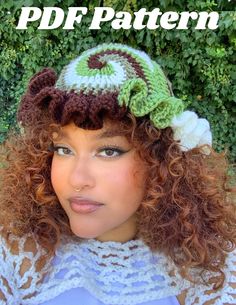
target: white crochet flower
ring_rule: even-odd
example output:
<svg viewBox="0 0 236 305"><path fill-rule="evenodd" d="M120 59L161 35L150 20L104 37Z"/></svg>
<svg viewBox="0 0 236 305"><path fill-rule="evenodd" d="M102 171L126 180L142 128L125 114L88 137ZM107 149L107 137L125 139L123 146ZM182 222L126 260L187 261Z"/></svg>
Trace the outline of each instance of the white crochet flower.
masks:
<svg viewBox="0 0 236 305"><path fill-rule="evenodd" d="M204 145L205 144L212 145L212 134L210 128L209 122L205 119L199 118L195 112L189 111L185 111L179 115L174 117L171 122L171 126L174 132L174 140L180 141L181 150L186 151L198 146ZM204 150L204 153L208 154L210 150Z"/></svg>

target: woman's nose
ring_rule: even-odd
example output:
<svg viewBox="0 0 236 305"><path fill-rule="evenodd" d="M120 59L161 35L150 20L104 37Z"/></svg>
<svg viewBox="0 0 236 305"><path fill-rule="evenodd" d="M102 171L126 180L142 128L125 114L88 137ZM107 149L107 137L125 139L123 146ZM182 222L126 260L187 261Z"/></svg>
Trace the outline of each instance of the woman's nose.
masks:
<svg viewBox="0 0 236 305"><path fill-rule="evenodd" d="M91 188L95 186L95 184L96 179L94 172L94 164L92 167L92 161L87 158L76 158L74 163L72 164L69 176L69 182L73 189Z"/></svg>

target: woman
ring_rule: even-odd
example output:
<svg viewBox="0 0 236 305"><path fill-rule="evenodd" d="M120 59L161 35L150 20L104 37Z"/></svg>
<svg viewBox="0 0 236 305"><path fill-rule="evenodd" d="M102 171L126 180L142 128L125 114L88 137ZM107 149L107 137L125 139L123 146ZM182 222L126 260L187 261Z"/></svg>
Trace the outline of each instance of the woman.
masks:
<svg viewBox="0 0 236 305"><path fill-rule="evenodd" d="M1 265L0 278L1 304L90 304L140 304L144 305L195 304L234 304L236 288L235 262L236 222L233 191L226 186L227 176L225 170L227 163L223 154L217 154L211 147L211 134L208 121L200 118L193 112L184 110L183 102L173 96L170 86L160 66L149 58L147 54L124 45L116 44L102 44L83 53L63 69L58 80L53 70L47 68L38 73L30 80L27 92L23 97L18 110L18 119L22 128L22 135L11 135L5 145L1 186L1 212L2 238L0 254Z"/></svg>

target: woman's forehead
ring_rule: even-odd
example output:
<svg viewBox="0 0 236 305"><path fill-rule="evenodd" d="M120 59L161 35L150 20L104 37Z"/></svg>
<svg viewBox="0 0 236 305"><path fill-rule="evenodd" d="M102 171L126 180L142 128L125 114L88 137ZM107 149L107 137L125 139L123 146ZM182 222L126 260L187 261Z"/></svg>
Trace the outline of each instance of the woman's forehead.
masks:
<svg viewBox="0 0 236 305"><path fill-rule="evenodd" d="M74 122L71 122L68 124L59 128L58 132L53 132L52 137L53 135L53 139L56 139L58 137L68 138L70 134L72 134L78 131L91 137L91 138L95 138L98 139L107 137L124 136L124 131L121 127L121 123L120 125L119 122L116 122L105 120L102 128L94 130L84 129L74 124Z"/></svg>

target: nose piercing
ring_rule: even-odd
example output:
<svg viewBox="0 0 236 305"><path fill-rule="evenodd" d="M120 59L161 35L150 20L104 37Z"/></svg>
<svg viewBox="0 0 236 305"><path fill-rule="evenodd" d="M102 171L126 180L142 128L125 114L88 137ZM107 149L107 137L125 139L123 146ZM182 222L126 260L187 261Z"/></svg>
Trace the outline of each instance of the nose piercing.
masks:
<svg viewBox="0 0 236 305"><path fill-rule="evenodd" d="M83 189L81 188L76 188L75 191L77 192L79 192Z"/></svg>

